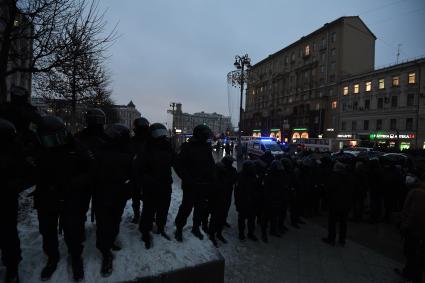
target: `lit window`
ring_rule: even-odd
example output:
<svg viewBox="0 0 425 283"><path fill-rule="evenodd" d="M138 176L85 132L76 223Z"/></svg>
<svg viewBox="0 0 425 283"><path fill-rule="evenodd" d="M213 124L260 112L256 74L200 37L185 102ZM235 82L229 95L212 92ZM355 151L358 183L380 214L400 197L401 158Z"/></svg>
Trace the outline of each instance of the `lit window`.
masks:
<svg viewBox="0 0 425 283"><path fill-rule="evenodd" d="M399 81L399 76L395 76L393 77L392 78L392 86L399 86L400 80Z"/></svg>
<svg viewBox="0 0 425 283"><path fill-rule="evenodd" d="M345 86L343 89L343 95L348 95L349 91L348 90L348 86Z"/></svg>
<svg viewBox="0 0 425 283"><path fill-rule="evenodd" d="M370 92L372 88L372 84L369 80L369 82L366 82L365 87L366 92Z"/></svg>
<svg viewBox="0 0 425 283"><path fill-rule="evenodd" d="M310 49L309 45L306 45L305 48L305 56L309 56L310 54Z"/></svg>
<svg viewBox="0 0 425 283"><path fill-rule="evenodd" d="M384 89L385 87L385 80L383 79L379 79L378 85L379 89Z"/></svg>
<svg viewBox="0 0 425 283"><path fill-rule="evenodd" d="M337 107L337 101L332 101L331 107L333 108L331 109L336 109Z"/></svg>
<svg viewBox="0 0 425 283"><path fill-rule="evenodd" d="M408 83L411 84L415 84L416 82L416 73L409 73L408 76Z"/></svg>
<svg viewBox="0 0 425 283"><path fill-rule="evenodd" d="M359 84L355 84L354 87L354 92L355 94L359 93Z"/></svg>

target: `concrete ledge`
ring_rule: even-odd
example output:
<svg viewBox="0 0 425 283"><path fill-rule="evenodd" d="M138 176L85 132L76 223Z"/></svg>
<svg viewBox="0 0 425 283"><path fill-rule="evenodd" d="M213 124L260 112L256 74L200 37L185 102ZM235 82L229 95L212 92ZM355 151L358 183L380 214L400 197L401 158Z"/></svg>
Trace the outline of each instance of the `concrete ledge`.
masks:
<svg viewBox="0 0 425 283"><path fill-rule="evenodd" d="M221 259L215 260L197 265L179 269L167 272L154 276L142 277L133 281L127 281L121 283L189 283L193 282L218 283L224 283L224 276L225 262L224 258L220 255Z"/></svg>

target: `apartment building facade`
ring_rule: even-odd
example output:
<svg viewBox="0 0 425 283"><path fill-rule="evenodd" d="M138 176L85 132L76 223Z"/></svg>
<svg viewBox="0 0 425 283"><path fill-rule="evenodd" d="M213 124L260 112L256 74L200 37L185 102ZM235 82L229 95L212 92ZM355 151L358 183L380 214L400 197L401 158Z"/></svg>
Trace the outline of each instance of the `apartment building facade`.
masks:
<svg viewBox="0 0 425 283"><path fill-rule="evenodd" d="M424 83L425 69L425 57L412 61L398 64L370 72L364 73L342 80L339 89L339 97L337 101L337 109L340 114L338 124L333 128L329 128L329 136L340 138L351 138L391 147L403 149L412 148L425 148L425 87Z"/></svg>
<svg viewBox="0 0 425 283"><path fill-rule="evenodd" d="M345 78L358 73L371 72L374 68L375 44L376 37L359 17L342 17L332 22L324 25L324 26L255 64L249 71L248 87L246 92L245 107L242 119L242 128L245 135L270 135L286 141L302 137L316 137L324 135L326 129L338 122L338 109L337 104L339 84Z"/></svg>
<svg viewBox="0 0 425 283"><path fill-rule="evenodd" d="M183 112L181 103L177 103L174 112L170 110L168 111L173 117L173 123L176 133L180 134L192 134L194 127L201 124L205 124L210 128L214 135L229 134L233 132L233 127L231 121L231 117L222 115L217 113L212 113L198 112L193 114L185 113Z"/></svg>

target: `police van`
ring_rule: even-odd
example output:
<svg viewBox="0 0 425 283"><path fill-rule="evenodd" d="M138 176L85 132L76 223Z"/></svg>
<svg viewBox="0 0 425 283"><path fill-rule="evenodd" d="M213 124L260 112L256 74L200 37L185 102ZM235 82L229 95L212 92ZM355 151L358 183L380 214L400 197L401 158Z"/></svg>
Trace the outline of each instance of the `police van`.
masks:
<svg viewBox="0 0 425 283"><path fill-rule="evenodd" d="M258 138L256 139L251 140L248 142L247 151L248 155L250 159L255 159L259 158L264 155L265 151L270 151L272 155L276 158L280 158L282 157L284 153L282 149L275 139L273 138Z"/></svg>

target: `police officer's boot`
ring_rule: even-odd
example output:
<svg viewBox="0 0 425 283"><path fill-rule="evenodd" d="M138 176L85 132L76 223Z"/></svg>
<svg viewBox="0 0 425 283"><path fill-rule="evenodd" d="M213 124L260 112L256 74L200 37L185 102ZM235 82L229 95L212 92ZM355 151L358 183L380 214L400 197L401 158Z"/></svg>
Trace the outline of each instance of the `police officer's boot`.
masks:
<svg viewBox="0 0 425 283"><path fill-rule="evenodd" d="M80 255L77 257L73 257L72 260L72 264L73 280L77 282L79 282L83 280L84 278L84 272L83 261Z"/></svg>
<svg viewBox="0 0 425 283"><path fill-rule="evenodd" d="M178 242L182 242L183 241L182 228L177 227L175 233L175 238Z"/></svg>
<svg viewBox="0 0 425 283"><path fill-rule="evenodd" d="M171 239L167 233L165 231L164 227L158 227L158 229L157 233L161 235L163 237L169 241L171 241Z"/></svg>
<svg viewBox="0 0 425 283"><path fill-rule="evenodd" d="M101 267L101 275L104 277L108 277L112 274L113 268L113 256L111 252L104 252L103 255Z"/></svg>
<svg viewBox="0 0 425 283"><path fill-rule="evenodd" d="M45 267L42 269L41 274L41 281L45 281L49 280L57 268L57 264L59 260L58 258L54 258L50 257L49 259L48 257L48 261Z"/></svg>
<svg viewBox="0 0 425 283"><path fill-rule="evenodd" d="M142 239L145 244L145 248L148 249L150 249L152 246L152 238L150 234L150 232L144 232L142 235Z"/></svg>
<svg viewBox="0 0 425 283"><path fill-rule="evenodd" d="M192 231L191 231L193 235L194 235L201 240L203 240L203 236L204 237L200 230L199 226L193 226L192 229Z"/></svg>

